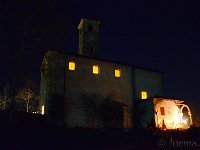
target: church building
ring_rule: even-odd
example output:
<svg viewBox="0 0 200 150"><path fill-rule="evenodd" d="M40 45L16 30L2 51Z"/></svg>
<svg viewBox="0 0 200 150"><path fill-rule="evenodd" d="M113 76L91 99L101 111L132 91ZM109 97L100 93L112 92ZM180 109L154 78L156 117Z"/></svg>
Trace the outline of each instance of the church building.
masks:
<svg viewBox="0 0 200 150"><path fill-rule="evenodd" d="M40 101L39 108L41 114L44 114L52 125L63 125L67 127L101 128L132 128L138 125L139 120L141 119L138 114L141 114L137 108L141 102L145 102L145 107L148 107L148 116L146 122L150 123L154 117L153 101L147 99L158 95L162 95L162 74L161 72L132 65L99 58L99 28L101 22L82 18L78 26L79 34L79 45L78 54L73 54L54 51L48 51L44 56L41 67Z"/></svg>

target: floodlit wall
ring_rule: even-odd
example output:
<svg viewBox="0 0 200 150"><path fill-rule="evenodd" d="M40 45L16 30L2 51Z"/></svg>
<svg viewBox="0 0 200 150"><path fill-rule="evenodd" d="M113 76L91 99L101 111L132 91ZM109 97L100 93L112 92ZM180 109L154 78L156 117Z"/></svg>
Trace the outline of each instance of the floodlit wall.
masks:
<svg viewBox="0 0 200 150"><path fill-rule="evenodd" d="M179 128L183 129L187 129L192 125L193 125L192 119L192 115L190 109L187 105L183 103L185 101L169 99L161 98L154 98L154 107L155 115L156 127L164 129L164 128L169 129L175 129ZM187 113L183 113L183 108L185 108L187 109Z"/></svg>
<svg viewBox="0 0 200 150"><path fill-rule="evenodd" d="M156 114L155 116L156 126L159 128L163 128L164 123L167 129L175 129L179 127L178 124L182 123L181 122L181 117L182 117L179 112L179 108L175 103L173 100L169 100L163 99L165 100L161 100L155 101L155 110Z"/></svg>

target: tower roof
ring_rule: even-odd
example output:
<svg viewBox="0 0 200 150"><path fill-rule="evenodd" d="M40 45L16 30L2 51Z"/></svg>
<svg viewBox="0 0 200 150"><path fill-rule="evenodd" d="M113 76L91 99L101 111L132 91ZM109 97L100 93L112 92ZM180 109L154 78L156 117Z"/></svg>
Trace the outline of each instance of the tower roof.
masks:
<svg viewBox="0 0 200 150"><path fill-rule="evenodd" d="M100 21L93 20L87 19L81 19L81 20L77 28L80 29L81 27L82 25L83 27L83 22L88 22L99 25L100 23Z"/></svg>

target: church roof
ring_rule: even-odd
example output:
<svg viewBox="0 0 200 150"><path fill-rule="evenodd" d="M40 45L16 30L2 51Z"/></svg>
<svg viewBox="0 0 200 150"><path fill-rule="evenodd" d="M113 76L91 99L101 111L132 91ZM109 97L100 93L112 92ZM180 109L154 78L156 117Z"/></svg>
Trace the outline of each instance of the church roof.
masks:
<svg viewBox="0 0 200 150"><path fill-rule="evenodd" d="M86 58L96 60L107 62L112 63L123 65L128 66L135 68L141 69L149 71L161 73L161 74L164 72L154 69L147 68L135 65L121 62L115 61L110 60L96 57L87 56L78 54L72 53L69 52L65 53L62 51L49 51L47 52L46 53L46 54L50 52L54 52L58 53L62 55L67 55L65 56L70 55L72 55L73 56Z"/></svg>

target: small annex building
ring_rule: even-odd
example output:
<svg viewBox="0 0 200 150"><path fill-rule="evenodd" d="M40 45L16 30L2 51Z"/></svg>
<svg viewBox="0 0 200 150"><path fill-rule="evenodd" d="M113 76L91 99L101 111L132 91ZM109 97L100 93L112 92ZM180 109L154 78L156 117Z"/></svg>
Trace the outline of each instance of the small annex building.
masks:
<svg viewBox="0 0 200 150"><path fill-rule="evenodd" d="M156 97L150 97L146 100L141 100L138 104L136 109L137 111L138 124L138 128L145 128L152 125L157 128L164 130L169 129L187 129L191 126L193 125L192 114L190 109L189 106L184 103L185 101L173 98L159 97L154 96Z"/></svg>

